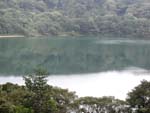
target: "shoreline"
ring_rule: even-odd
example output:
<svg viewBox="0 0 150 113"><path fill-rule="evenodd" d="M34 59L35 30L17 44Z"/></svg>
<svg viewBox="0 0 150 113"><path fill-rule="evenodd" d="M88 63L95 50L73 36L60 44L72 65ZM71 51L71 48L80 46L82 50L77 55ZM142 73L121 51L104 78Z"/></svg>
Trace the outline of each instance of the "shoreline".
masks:
<svg viewBox="0 0 150 113"><path fill-rule="evenodd" d="M0 35L0 38L22 38L26 36L23 35Z"/></svg>

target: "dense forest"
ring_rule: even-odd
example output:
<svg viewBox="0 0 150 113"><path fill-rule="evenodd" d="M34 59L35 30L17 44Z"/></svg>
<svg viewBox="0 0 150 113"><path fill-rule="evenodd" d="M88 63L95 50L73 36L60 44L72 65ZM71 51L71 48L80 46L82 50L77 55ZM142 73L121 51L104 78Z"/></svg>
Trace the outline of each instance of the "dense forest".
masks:
<svg viewBox="0 0 150 113"><path fill-rule="evenodd" d="M53 35L71 35L75 36L80 35L106 35L104 34L125 37L127 36L143 38L149 38L150 34L150 4L149 0L0 0L0 34L2 35L13 34L17 34L29 36Z"/></svg>
<svg viewBox="0 0 150 113"><path fill-rule="evenodd" d="M114 98L114 97L82 97L79 98L75 93L76 92L71 92L66 89L63 89L56 87L51 86L47 84L47 80L46 77L48 74L46 71L39 69L34 72L35 73L24 77L25 82L25 86L20 86L16 84L8 83L0 85L0 113L149 113L150 111L150 82L146 81L145 80L141 82L141 84L136 87L129 93L128 92L128 97L126 101L119 100ZM99 90L101 89L96 89Z"/></svg>

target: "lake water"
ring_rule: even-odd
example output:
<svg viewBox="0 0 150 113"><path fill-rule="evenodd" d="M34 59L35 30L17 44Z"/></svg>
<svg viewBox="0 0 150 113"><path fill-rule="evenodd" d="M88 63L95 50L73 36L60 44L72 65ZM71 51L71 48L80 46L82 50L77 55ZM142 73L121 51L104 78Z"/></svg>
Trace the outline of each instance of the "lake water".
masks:
<svg viewBox="0 0 150 113"><path fill-rule="evenodd" d="M52 85L58 86L63 88L67 88L72 91L76 91L79 96L98 96L96 97L105 96L114 96L120 99L125 99L128 92L133 88L140 83L142 79L150 80L149 67L150 69L150 41L146 40L137 40L121 38L110 38L88 37L50 37L46 38L26 38L28 39L20 38L4 39L0 39L0 84L8 82L11 82L20 84L24 84L21 75L27 74L33 72L34 68L41 67L47 70L51 75L48 79L48 83Z"/></svg>

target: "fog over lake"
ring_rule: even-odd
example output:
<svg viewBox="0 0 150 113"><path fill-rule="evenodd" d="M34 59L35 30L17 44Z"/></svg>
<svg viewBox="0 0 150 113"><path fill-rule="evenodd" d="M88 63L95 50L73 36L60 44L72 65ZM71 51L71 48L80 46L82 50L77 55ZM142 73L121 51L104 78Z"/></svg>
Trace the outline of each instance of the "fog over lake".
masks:
<svg viewBox="0 0 150 113"><path fill-rule="evenodd" d="M119 99L125 100L126 96L127 98L127 93L136 86L140 84L140 81L144 80L150 80L150 73L145 70L139 69L130 69L132 70L116 71L112 71L97 73L93 74L89 74L65 75L53 75L49 77L48 78L48 84L60 87L69 89L71 91L75 91L76 93L79 97L88 96L100 97L105 96L114 96ZM11 76L7 77L1 76L0 79L0 84L2 84L8 82L16 83L22 85L24 84L22 77L17 77Z"/></svg>

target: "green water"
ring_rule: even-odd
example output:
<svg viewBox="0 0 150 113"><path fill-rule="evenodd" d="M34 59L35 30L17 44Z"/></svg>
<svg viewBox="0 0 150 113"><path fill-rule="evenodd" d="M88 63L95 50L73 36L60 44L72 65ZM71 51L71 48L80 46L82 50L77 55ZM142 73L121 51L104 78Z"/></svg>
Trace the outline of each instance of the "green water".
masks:
<svg viewBox="0 0 150 113"><path fill-rule="evenodd" d="M25 74L32 72L35 68L40 67L47 69L51 74L70 74L81 73L98 72L110 70L121 70L128 67L138 67L146 69L150 69L150 41L138 40L132 40L120 38L102 39L94 37L84 37L80 38L74 37L48 37L46 38L24 38L0 39L0 74L12 75Z"/></svg>

